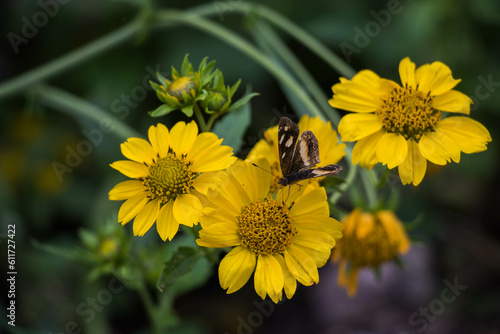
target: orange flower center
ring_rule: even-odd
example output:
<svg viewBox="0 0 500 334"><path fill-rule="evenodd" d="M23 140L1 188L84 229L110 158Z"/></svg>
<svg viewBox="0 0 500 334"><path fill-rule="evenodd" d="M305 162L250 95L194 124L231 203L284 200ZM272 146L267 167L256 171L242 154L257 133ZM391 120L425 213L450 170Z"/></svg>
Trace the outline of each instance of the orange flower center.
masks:
<svg viewBox="0 0 500 334"><path fill-rule="evenodd" d="M386 131L403 135L407 139L412 138L419 140L421 136L424 132L433 131L436 125L441 118L441 112L433 109L432 104L433 100L431 96L423 94L421 91L415 90L411 87L398 87L393 89L387 97L382 100L381 107L375 113L380 119Z"/></svg>
<svg viewBox="0 0 500 334"><path fill-rule="evenodd" d="M263 254L267 255L282 254L290 245L293 237L297 232L293 225L293 221L288 210L283 204L276 201L274 199L268 198L267 200L261 201L257 201L245 208L242 214L238 216L239 228L239 232L242 237L242 246L247 247L257 255Z"/></svg>
<svg viewBox="0 0 500 334"><path fill-rule="evenodd" d="M160 159L149 167L149 175L144 178L143 183L147 190L149 199L159 199L162 204L171 199L175 199L179 195L188 193L194 181L194 178L198 173L191 171L190 167L192 163L187 161L183 158L179 159L174 154L170 153L165 157Z"/></svg>

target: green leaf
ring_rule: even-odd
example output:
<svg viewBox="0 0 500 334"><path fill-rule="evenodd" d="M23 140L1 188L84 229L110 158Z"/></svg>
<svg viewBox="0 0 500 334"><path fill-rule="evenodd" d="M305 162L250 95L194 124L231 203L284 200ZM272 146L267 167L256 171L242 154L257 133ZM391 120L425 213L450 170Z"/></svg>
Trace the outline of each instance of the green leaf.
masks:
<svg viewBox="0 0 500 334"><path fill-rule="evenodd" d="M234 152L238 152L241 146L243 141L243 137L247 129L250 124L251 118L251 109L250 104L243 104L241 108L230 113L225 115L222 120L215 124L213 131L219 138L223 138L224 145L228 145L233 148Z"/></svg>
<svg viewBox="0 0 500 334"><path fill-rule="evenodd" d="M184 106L181 110L186 116L191 117L192 117L193 113L193 104L188 105Z"/></svg>
<svg viewBox="0 0 500 334"><path fill-rule="evenodd" d="M199 253L194 248L190 247L186 247L182 246L174 253L172 257L169 261L165 263L165 266L158 280L157 284L157 288L162 291L166 288L164 287L170 286L176 282L181 276L185 275L191 271L195 266L197 262L200 257Z"/></svg>
<svg viewBox="0 0 500 334"><path fill-rule="evenodd" d="M150 80L149 83L154 90L157 91L162 91L163 93L163 89L159 86L161 85L159 85L154 82Z"/></svg>
<svg viewBox="0 0 500 334"><path fill-rule="evenodd" d="M167 80L168 81L161 73L157 72L156 73L157 78L160 83L160 84L165 85L166 85Z"/></svg>
<svg viewBox="0 0 500 334"><path fill-rule="evenodd" d="M190 63L189 62L188 58L189 54L186 54L183 60L183 61L181 69L181 73L184 77L185 76L188 74L189 68Z"/></svg>
<svg viewBox="0 0 500 334"><path fill-rule="evenodd" d="M174 110L179 109L165 104L163 104L160 106L155 110L148 113L151 117L158 117L163 116L169 113Z"/></svg>
<svg viewBox="0 0 500 334"><path fill-rule="evenodd" d="M241 79L239 79L230 89L228 93L228 95L231 99L232 97L235 93L239 86L241 82Z"/></svg>
<svg viewBox="0 0 500 334"><path fill-rule="evenodd" d="M236 101L229 107L228 112L238 109L246 104L254 97L260 95L259 93L251 93L244 96L238 100Z"/></svg>

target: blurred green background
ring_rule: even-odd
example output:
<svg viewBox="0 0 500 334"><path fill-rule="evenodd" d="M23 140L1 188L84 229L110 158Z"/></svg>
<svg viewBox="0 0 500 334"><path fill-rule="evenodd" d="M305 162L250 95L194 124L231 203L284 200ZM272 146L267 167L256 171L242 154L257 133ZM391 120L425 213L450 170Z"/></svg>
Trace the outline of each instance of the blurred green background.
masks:
<svg viewBox="0 0 500 334"><path fill-rule="evenodd" d="M463 80L456 88L473 98L472 117L487 127L493 138L486 152L463 156L460 163L433 170L418 188L403 187L395 177L389 180L389 190L401 190L397 214L404 221L421 221L409 234L415 241L410 253L403 258L404 271L393 264L386 264L378 281L370 270L361 273L358 297L350 299L337 287L335 265L327 265L320 270L320 284L312 287L300 287L292 299L269 309L261 309L251 281L239 292L228 296L219 286L216 271L199 287L174 301L175 311L188 323L175 332L187 333L500 333L500 230L498 217L500 176L499 147L496 140L499 133L500 77L500 2L492 0L314 1L271 0L263 3L295 22L358 70L369 68L384 77L399 81L397 69L400 60L408 55L418 66L438 60L448 65L456 78ZM115 222L119 203L108 202L107 193L118 182L125 179L108 165L122 158L118 145L124 140L113 133L105 133L82 159L58 178L53 168L53 162L65 163L68 156L99 124L85 117L72 115L41 101L29 85L19 93L0 99L0 203L2 272L7 272L7 224L16 225L16 327L7 326L3 317L3 330L15 333L149 333L148 320L140 300L132 289L119 289L95 309L94 317L77 311L81 304L103 295L99 293L115 282L111 273L89 281L92 264L40 250L36 244L50 245L64 249L84 248L81 231L118 230L122 241L132 236L131 226L121 227ZM172 65L178 69L186 52L195 66L205 57L216 61L228 85L242 79L239 97L247 86L261 95L252 100L252 124L246 131L239 156L244 157L266 128L276 124L281 115L295 111L275 78L247 56L208 34L185 26L147 30L138 38L125 42L48 80L48 84L71 93L105 110L113 117L119 117L141 134L159 121L169 126L186 118L179 111L159 120L146 115L160 104L146 83L157 69L167 76ZM24 42L12 47L12 33L21 36L27 21L41 20L42 5L36 1L3 1L0 10L2 37L0 59L0 84L40 66L120 28L136 17L141 1L69 1L58 3L57 11ZM339 74L292 37L280 32L280 36L312 74L328 98ZM219 9L211 19L252 41L252 15L246 17L235 10L243 1L216 0L202 3ZM446 280L468 286L450 303L439 303ZM187 9L201 2L177 1L154 1L154 8ZM162 243L152 231L134 245L131 252ZM428 317L420 315L410 318L423 307L433 310ZM7 308L7 290L2 289L1 308ZM351 210L349 200L344 199L338 204L345 210ZM346 57L346 45L356 48Z"/></svg>

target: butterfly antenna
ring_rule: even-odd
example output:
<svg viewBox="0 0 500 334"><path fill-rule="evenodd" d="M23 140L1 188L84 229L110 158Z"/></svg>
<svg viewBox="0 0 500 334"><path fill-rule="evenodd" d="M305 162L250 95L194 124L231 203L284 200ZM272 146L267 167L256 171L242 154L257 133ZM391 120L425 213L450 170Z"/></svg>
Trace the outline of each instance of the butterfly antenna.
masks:
<svg viewBox="0 0 500 334"><path fill-rule="evenodd" d="M256 167L259 168L264 171L272 175L273 175L272 172L269 171L259 166L252 162L251 164Z"/></svg>

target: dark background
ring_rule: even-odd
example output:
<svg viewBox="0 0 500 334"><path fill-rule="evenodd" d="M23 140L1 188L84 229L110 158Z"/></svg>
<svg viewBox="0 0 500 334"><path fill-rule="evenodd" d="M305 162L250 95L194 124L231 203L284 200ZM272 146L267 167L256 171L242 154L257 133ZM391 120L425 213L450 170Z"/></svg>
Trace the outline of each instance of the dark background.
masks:
<svg viewBox="0 0 500 334"><path fill-rule="evenodd" d="M347 59L355 70L369 68L384 77L399 81L397 69L400 60L408 55L418 66L438 60L448 65L456 78L463 80L456 88L473 98L472 117L487 127L494 139L485 152L462 156L461 162L432 170L419 187L403 187L395 177L389 179L388 190L400 190L398 215L404 222L419 221L409 233L414 241L410 252L403 258L404 270L393 264L383 265L380 280L369 269L360 272L358 297L350 300L336 284L336 265L327 265L320 270L320 284L310 287L300 286L292 299L277 305L262 301L254 291L252 279L241 291L228 296L220 287L216 273L201 287L177 299L174 306L181 318L188 322L182 333L496 333L500 330L500 287L499 166L497 136L499 132L500 43L500 4L494 0L466 1L437 0L373 1L286 1L273 0L264 3L298 24L343 58L342 42L356 47L357 35L375 21L374 15L396 4L399 11L386 20L380 31ZM123 178L108 165L122 158L119 149L120 137L106 133L101 143L59 182L52 168L52 162L64 162L69 148L74 148L84 138L83 131L99 128L97 123L38 104L27 86L21 94L0 100L0 212L2 245L6 245L7 224L16 224L17 306L16 328L4 325L11 333L61 333L68 322L75 321L84 332L149 333L148 320L141 302L130 288L118 293L89 324L75 312L79 304L96 295L108 285L113 276L105 275L91 282L86 278L90 267L41 250L33 242L67 248L82 247L78 231L82 228L95 232L106 220L115 221L119 204L107 201L107 191ZM242 78L242 87L250 86L261 95L252 100L252 125L246 132L242 152L246 152L264 129L276 123L280 112L294 112L276 80L259 65L242 53L204 33L184 26L152 31L141 39L125 43L49 80L51 85L72 93L110 112L123 94L130 94L149 74L148 67L169 74L172 65L179 69L186 52L195 66L206 56L216 61L229 85ZM105 35L131 21L138 11L134 1L72 1L60 5L56 14L15 52L7 36L12 32L20 35L26 17L29 21L42 9L36 1L3 1L1 7L0 79L2 83ZM340 75L298 42L285 34L279 34L308 69L328 96ZM159 121L169 126L185 118L180 112L159 120L148 117L146 113L159 105L156 97L149 89L147 96L129 110L125 122L142 134ZM250 38L248 21L241 15L228 10L210 19ZM450 304L441 302L443 289L454 282L465 287ZM199 5L194 1L157 1L153 6L181 9ZM149 243L162 244L152 230L144 239ZM425 308L433 310L427 319L421 314L408 319ZM338 204L345 210L351 209L349 202L345 199ZM6 307L6 293L2 291L0 307ZM2 269L6 261L6 247L2 246ZM227 6L237 6L240 1L226 1ZM131 225L123 230L132 238Z"/></svg>

